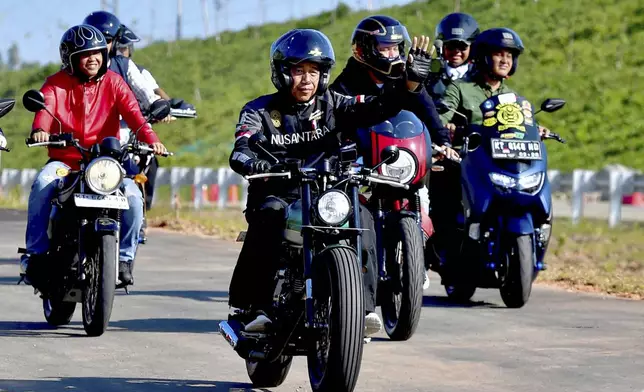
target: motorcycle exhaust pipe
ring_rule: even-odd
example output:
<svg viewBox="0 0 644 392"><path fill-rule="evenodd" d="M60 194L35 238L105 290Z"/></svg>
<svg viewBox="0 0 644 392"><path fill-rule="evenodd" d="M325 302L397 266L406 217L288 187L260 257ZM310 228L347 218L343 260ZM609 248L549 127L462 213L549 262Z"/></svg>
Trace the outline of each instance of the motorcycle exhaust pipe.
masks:
<svg viewBox="0 0 644 392"><path fill-rule="evenodd" d="M219 332L231 346L234 350L236 347L239 339L232 327L229 325L227 321L223 321L219 323Z"/></svg>

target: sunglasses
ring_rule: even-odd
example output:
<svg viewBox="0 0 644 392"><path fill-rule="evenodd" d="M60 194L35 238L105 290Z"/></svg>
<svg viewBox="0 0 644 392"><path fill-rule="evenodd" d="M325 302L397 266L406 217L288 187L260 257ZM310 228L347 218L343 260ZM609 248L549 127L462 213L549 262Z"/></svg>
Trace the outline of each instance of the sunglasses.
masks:
<svg viewBox="0 0 644 392"><path fill-rule="evenodd" d="M449 50L453 51L457 51L457 50L462 52L468 49L469 45L465 42L461 41L451 41L444 44L444 47Z"/></svg>
<svg viewBox="0 0 644 392"><path fill-rule="evenodd" d="M106 43L109 44L113 42L113 38L106 38Z"/></svg>

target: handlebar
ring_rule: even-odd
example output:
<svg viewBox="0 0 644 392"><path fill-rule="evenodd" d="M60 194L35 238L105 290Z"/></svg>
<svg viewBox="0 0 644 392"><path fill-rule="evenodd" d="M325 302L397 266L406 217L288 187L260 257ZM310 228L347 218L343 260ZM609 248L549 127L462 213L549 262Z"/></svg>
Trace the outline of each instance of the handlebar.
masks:
<svg viewBox="0 0 644 392"><path fill-rule="evenodd" d="M452 158L448 157L445 153L445 146L439 146L435 144L432 144L432 150L436 152L443 156L449 160L458 163L459 163L463 160L460 157L456 158Z"/></svg>
<svg viewBox="0 0 644 392"><path fill-rule="evenodd" d="M363 182L370 182L384 184L408 190L410 185L399 182L393 177L384 176L375 174L368 174L347 172L346 174L353 179L357 179ZM284 171L280 172L270 172L243 176L247 180L252 180L281 177L289 179L293 178L293 175L291 171ZM299 168L298 172L303 175L310 174L314 170L304 167L306 168Z"/></svg>
<svg viewBox="0 0 644 392"><path fill-rule="evenodd" d="M32 138L26 138L25 142L28 148L34 147L45 146L52 146L65 147L69 145L75 145L78 143L78 139L73 139L69 136L51 135L49 141L45 142L37 142Z"/></svg>
<svg viewBox="0 0 644 392"><path fill-rule="evenodd" d="M408 190L410 185L401 183L401 182L389 179L392 177L388 177L372 174L350 174L354 178L358 178L364 181L372 182L377 183L389 185L395 187L401 188L407 190Z"/></svg>
<svg viewBox="0 0 644 392"><path fill-rule="evenodd" d="M543 139L550 139L555 140L563 144L567 143L566 142L566 140L562 138L559 134L553 132L549 132L551 133L547 136L543 137Z"/></svg>
<svg viewBox="0 0 644 392"><path fill-rule="evenodd" d="M137 152L144 153L152 153L155 151L154 150L146 145L140 144L139 145L135 147L131 147L130 150ZM162 154L156 154L163 157L167 157L172 156L175 154L171 152L167 152Z"/></svg>
<svg viewBox="0 0 644 392"><path fill-rule="evenodd" d="M257 179L275 177L285 177L289 179L292 177L291 172L279 172L275 173L263 173L252 175L244 176L245 180L250 180Z"/></svg>

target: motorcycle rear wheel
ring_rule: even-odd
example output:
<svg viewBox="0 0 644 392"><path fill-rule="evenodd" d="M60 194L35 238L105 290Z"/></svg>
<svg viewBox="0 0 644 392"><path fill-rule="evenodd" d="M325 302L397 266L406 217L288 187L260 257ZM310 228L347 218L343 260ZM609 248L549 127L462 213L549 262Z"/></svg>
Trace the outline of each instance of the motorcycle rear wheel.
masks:
<svg viewBox="0 0 644 392"><path fill-rule="evenodd" d="M43 313L48 324L54 326L61 326L69 324L72 318L76 308L76 303L74 302L53 301L48 298L43 298Z"/></svg>
<svg viewBox="0 0 644 392"><path fill-rule="evenodd" d="M246 360L246 366L248 375L253 384L253 388L271 388L276 387L282 384L286 378L290 369L292 361L292 356L281 356L273 362Z"/></svg>

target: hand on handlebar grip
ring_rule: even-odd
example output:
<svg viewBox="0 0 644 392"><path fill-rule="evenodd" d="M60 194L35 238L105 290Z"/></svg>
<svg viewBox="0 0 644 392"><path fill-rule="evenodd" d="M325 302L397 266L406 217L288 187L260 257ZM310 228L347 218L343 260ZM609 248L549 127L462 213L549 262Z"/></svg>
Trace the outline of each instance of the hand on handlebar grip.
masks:
<svg viewBox="0 0 644 392"><path fill-rule="evenodd" d="M32 134L30 139L35 143L39 143L48 142L50 137L49 133L43 131L39 131Z"/></svg>
<svg viewBox="0 0 644 392"><path fill-rule="evenodd" d="M247 161L244 165L244 171L246 175L262 174L270 171L271 167L270 162L260 159L252 159Z"/></svg>

